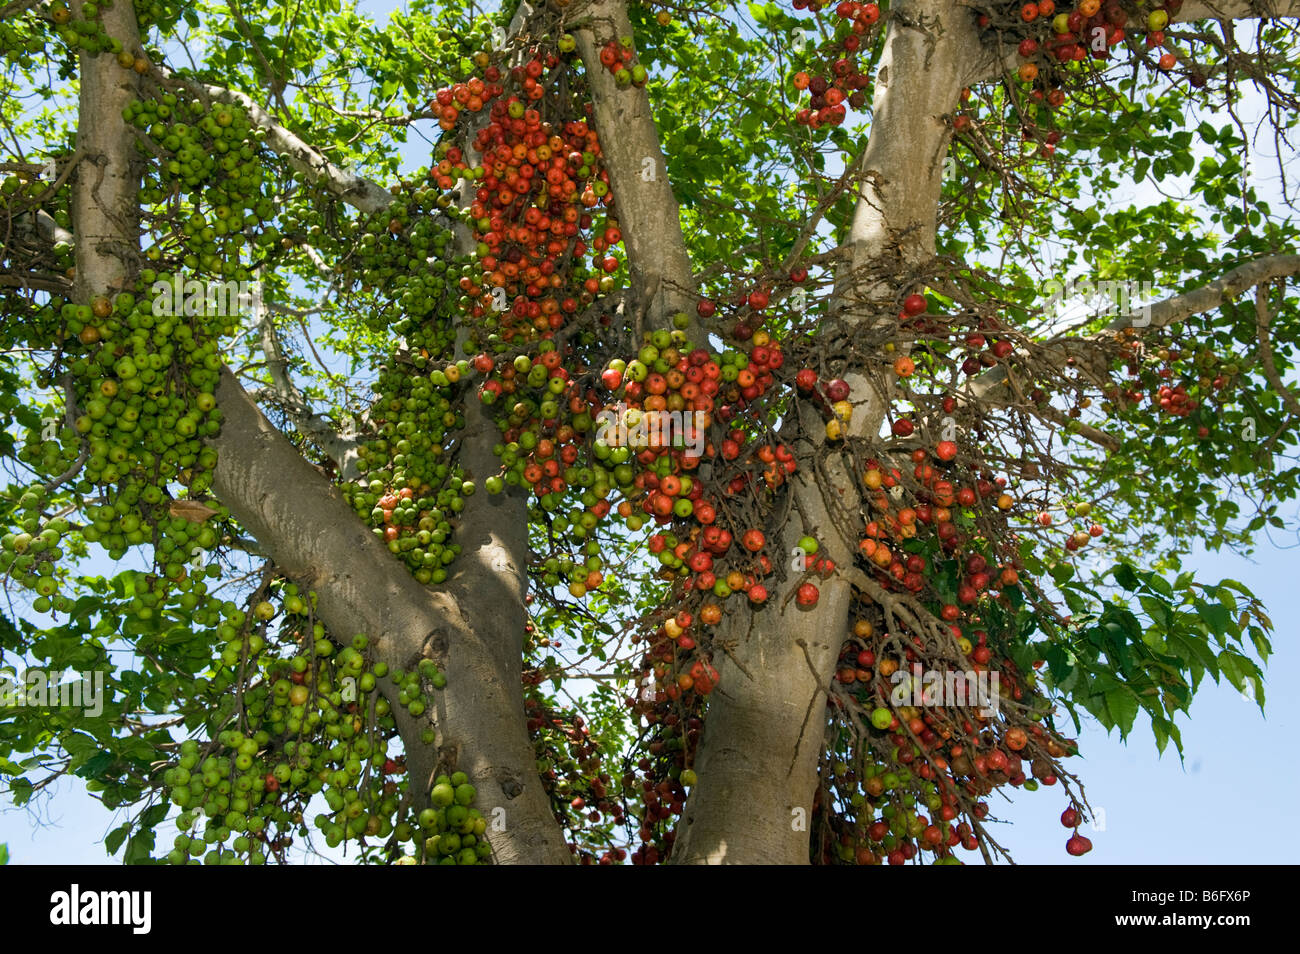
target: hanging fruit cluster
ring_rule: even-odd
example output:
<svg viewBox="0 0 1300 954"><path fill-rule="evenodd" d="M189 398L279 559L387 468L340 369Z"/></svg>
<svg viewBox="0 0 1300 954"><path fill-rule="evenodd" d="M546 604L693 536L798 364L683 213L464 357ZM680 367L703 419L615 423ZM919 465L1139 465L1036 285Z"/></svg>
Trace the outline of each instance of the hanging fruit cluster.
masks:
<svg viewBox="0 0 1300 954"><path fill-rule="evenodd" d="M977 24L983 30L997 33L1001 45L1015 48L1019 63L1014 74L1027 87L1031 105L1051 111L1063 106L1071 89L1090 81L1090 71L1071 64L1110 61L1120 50L1129 49L1135 59L1142 59L1161 70L1172 70L1180 60L1164 30L1182 7L1182 0L1147 3L1143 0L1083 0L1058 4L1051 0L1020 2L978 4ZM1052 156L1062 132L1052 129L1041 137L1040 156ZM968 116L957 116L958 132L970 127ZM1031 123L1026 126L1026 137L1041 135ZM1190 79L1194 84L1204 81L1194 72Z"/></svg>
<svg viewBox="0 0 1300 954"><path fill-rule="evenodd" d="M814 856L826 862L902 864L927 851L939 863L954 863L953 849L1001 851L982 824L988 813L986 795L1003 786L1035 788L1070 779L1056 761L1076 750L1051 727L1049 708L1007 655L1015 636L1008 602L1022 584L1017 571L1008 567L992 578L986 559L977 552L955 562L932 556L930 564L915 551L904 560L877 569L883 591L958 584L956 602L941 605L938 616L949 628L904 623L872 600L865 601L840 654L819 795L814 804ZM995 601L987 587L1002 591Z"/></svg>
<svg viewBox="0 0 1300 954"><path fill-rule="evenodd" d="M372 423L378 435L361 446L358 468L370 478L345 484L343 494L395 554L403 558L419 582L437 584L446 580L447 567L461 550L451 539L453 518L464 508L464 501L476 488L455 464L442 460L447 433L464 424L463 414L453 408L454 386L461 370L455 363L422 375L418 369L428 366L423 354L409 366L402 362L381 370L377 386L391 397L377 403Z"/></svg>
<svg viewBox="0 0 1300 954"><path fill-rule="evenodd" d="M616 40L611 38L602 48L599 54L600 62L613 76L618 86L623 89L629 86L643 87L648 79L648 73L644 66L635 62L633 37L623 37ZM559 41L559 49L572 51L574 47L573 38L567 34Z"/></svg>
<svg viewBox="0 0 1300 954"><path fill-rule="evenodd" d="M1209 438L1216 413L1210 406L1224 401L1241 371L1241 365L1235 360L1223 360L1208 346L1185 351L1174 342L1147 348L1127 335L1121 345L1125 369L1131 381L1122 386L1111 386L1104 393L1108 400L1103 409L1109 411L1126 402L1139 406L1146 396L1161 418L1179 419L1193 417L1197 438Z"/></svg>
<svg viewBox="0 0 1300 954"><path fill-rule="evenodd" d="M63 384L63 405L21 414L28 433L19 457L49 481L30 487L20 499L20 533L5 535L0 567L38 593L37 611L66 609L57 581L60 542L70 523L63 517L41 520L53 493L67 483L80 495L101 500L86 512L79 534L88 543L102 543L111 558L120 560L131 546L151 545L156 573L148 589L146 612L159 612L170 599L184 599L187 610L206 598L205 561L222 535L216 524L228 516L221 506L205 503L217 455L202 442L219 431L221 416L215 401L223 340L236 332L252 291L250 270L240 262L247 241L243 233L274 212L262 191L261 138L238 107L182 100L167 92L156 98L131 102L122 118L142 131L167 158L149 165L140 197L148 204L189 194L172 240L149 248L133 290L98 294L85 303L55 299L36 309L26 326L31 346L58 348L47 380ZM165 488L185 488L176 497Z"/></svg>
<svg viewBox="0 0 1300 954"><path fill-rule="evenodd" d="M39 610L64 609L54 581L66 519L39 520L59 484L72 483L80 494L100 497L102 502L88 510L79 535L88 542L101 542L113 558L120 559L132 545L152 544L158 577L153 589L158 599L202 585L191 580L192 571L202 569L203 554L214 547L220 534L210 520L225 518L223 509L200 502L210 485L216 455L201 442L220 427L220 413L215 406L219 338L233 330L232 316L190 317L156 314L153 301L124 292L113 297L97 296L89 305L51 302L46 314L58 316L63 349L64 407L51 406L36 414L26 413L28 434L19 458L50 478L49 484L31 486L18 503L25 512L22 534L6 536L1 564L19 581L37 589ZM188 497L173 499L163 490L168 483L188 488Z"/></svg>
<svg viewBox="0 0 1300 954"><path fill-rule="evenodd" d="M208 686L211 709L203 714L211 741L185 740L161 778L171 802L181 809L178 835L166 860L177 865L201 857L206 863L255 864L286 860L286 852L310 834L305 815L318 795L327 809L311 821L330 848L348 841L391 860L423 858L427 863L474 864L489 858L485 820L471 807L476 793L462 772L438 778L429 792L429 805L417 811L411 807L404 758L389 756L398 731L388 700L378 692L378 680L389 679L399 688L398 702L418 717L447 680L431 660L423 660L413 672L399 672L371 659L368 637L359 634L339 650L313 615L315 596L289 584L277 589L285 616L277 634L267 628L279 611L265 585L250 599L249 609L235 611L221 628L220 664Z"/></svg>
<svg viewBox="0 0 1300 954"><path fill-rule="evenodd" d="M431 186L412 186L388 208L359 219L339 241L346 276L364 286L365 306L376 328L401 335L402 344L378 370L375 401L369 414L367 437L358 450L358 479L344 482L343 494L358 514L423 583L441 583L460 547L451 541L454 519L476 487L444 452L451 432L464 425L458 383L471 371L467 361L445 363L454 353L454 328L445 318L457 307L456 283L475 268L469 258L453 255L453 233L441 211L451 207L447 194Z"/></svg>
<svg viewBox="0 0 1300 954"><path fill-rule="evenodd" d="M525 699L528 729L534 744L539 775L552 804L556 819L565 829L571 849L579 863L606 865L625 862L628 852L614 844L613 830L627 822L618 787L605 770L596 742L582 716L550 706L539 693L530 692Z"/></svg>
<svg viewBox="0 0 1300 954"><path fill-rule="evenodd" d="M876 2L861 3L846 0L834 5L834 21L830 25L831 37L812 52L812 56L819 57L818 72L810 73L804 68L796 72L792 81L796 90L810 92L810 103L797 112L796 121L815 130L825 126L838 126L844 122L848 108L861 109L866 103L864 89L871 79L860 70L859 51L871 50L871 32L880 18L880 8ZM795 0L794 9L808 9L816 15L823 8L823 3Z"/></svg>
<svg viewBox="0 0 1300 954"><path fill-rule="evenodd" d="M593 226L593 217L581 210L594 208L609 194L608 175L600 166L599 142L585 120L573 120L556 127L542 121L537 110L524 108L523 100L513 97L491 111L492 121L481 129L474 146L484 156L484 175L469 210L479 253L480 273L473 279L462 279L460 287L472 301L470 316L485 319L484 328L499 333L502 341L533 340L544 332L558 330L577 310L584 295L588 302L601 289L597 275L615 272L620 262L607 253L622 240L617 225L609 221L595 232L590 245L594 258L590 275L583 280L563 267L569 257L580 259L589 249L583 237ZM452 163L452 170L466 172L463 159Z"/></svg>
<svg viewBox="0 0 1300 954"><path fill-rule="evenodd" d="M599 144L583 118L573 118L554 126L525 104L542 99L547 71L563 68L557 55L541 53L509 71L506 81L520 94L506 97L501 72L482 57L483 75L437 91L431 105L444 129L453 130L464 115L486 113L472 144L482 163L471 167L461 146L444 140L428 177L439 192L418 191L415 215L393 217L385 236L370 223L362 251L390 250L401 260L431 231L434 252L443 254L452 233L425 212L432 206L451 218L460 218L473 232L475 253L439 270L435 283L417 303L409 291L399 298L404 316L397 325L409 348L380 373L376 438L364 445L360 468L368 479L348 485L344 492L395 553L401 554L423 583L441 583L460 546L450 542L454 518L477 485L443 455L447 434L465 423L455 406L458 382L472 370L468 361L440 364L450 356L452 317L467 319L498 353L513 345L536 341L534 355L520 354L495 375L496 359L484 352L475 359L473 369L489 378L480 388L486 402L515 391L515 373L530 374L554 401L563 390L563 378L551 384L559 356L547 338L613 279L597 279L617 269L619 261L606 253L622 239L612 221L591 236L592 218L586 211L608 193L608 177L598 165ZM469 184L474 196L466 209L454 205L450 193L461 181ZM588 239L596 253L591 274L572 262L588 253ZM488 477L488 490L501 490L502 477ZM566 99L570 117L582 108Z"/></svg>

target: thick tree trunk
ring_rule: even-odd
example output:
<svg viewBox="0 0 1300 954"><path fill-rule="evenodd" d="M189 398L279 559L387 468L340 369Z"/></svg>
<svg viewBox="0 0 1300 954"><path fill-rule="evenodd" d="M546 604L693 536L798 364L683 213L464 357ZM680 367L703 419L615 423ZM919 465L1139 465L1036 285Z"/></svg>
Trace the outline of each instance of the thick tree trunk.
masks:
<svg viewBox="0 0 1300 954"><path fill-rule="evenodd" d="M132 70L121 68L112 55L83 52L79 55L80 89L76 142L79 161L73 185L72 209L76 242L76 293L79 300L123 290L125 273L139 257L137 194L140 170L133 160L136 154L132 133L121 113L137 95L140 77ZM138 28L132 4L123 2L101 10L103 27L130 51L139 48ZM74 4L74 15L81 16L81 0Z"/></svg>
<svg viewBox="0 0 1300 954"><path fill-rule="evenodd" d="M849 624L854 595L849 575L843 570L827 582L817 581L822 595L814 608L802 609L786 596L800 581L792 575L768 606L756 613L742 610L727 622L728 653L714 659L721 678L710 704L696 760L699 783L689 798L672 856L674 863L808 863L809 825L824 732L826 695ZM943 164L950 133L945 116L956 108L970 53L978 48L969 11L943 0L896 3L878 70L871 135L857 167L865 183L850 235L851 263L836 280L842 320L859 327L894 315L877 315L856 303L892 290L870 267L885 252L896 248L908 265L932 257ZM804 412L805 439L795 454L803 465L789 486L796 503L779 538L779 557L788 558L802 533L814 533L826 554L841 568L850 568L857 553L858 476L836 452L826 458L825 475L819 480L810 463L823 455L823 429L817 414ZM874 437L881 425L887 401L863 376L847 373L854 410L852 434Z"/></svg>
<svg viewBox="0 0 1300 954"><path fill-rule="evenodd" d="M619 222L627 251L631 287L637 294L631 319L649 329L667 327L670 314L684 310L690 320L689 334L696 343L705 341L694 312L697 290L681 227L679 207L667 174L666 163L646 90L633 87L619 89L612 74L599 62L600 51L606 42L633 35L624 0L595 0L585 13L586 25L574 32L592 96L595 123L614 198L613 215Z"/></svg>

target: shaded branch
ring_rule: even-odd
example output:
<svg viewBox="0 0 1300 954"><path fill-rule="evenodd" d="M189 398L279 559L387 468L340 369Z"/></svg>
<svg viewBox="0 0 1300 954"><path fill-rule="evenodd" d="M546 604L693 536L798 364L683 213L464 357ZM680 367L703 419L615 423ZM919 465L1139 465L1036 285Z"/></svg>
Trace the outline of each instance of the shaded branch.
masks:
<svg viewBox="0 0 1300 954"><path fill-rule="evenodd" d="M1264 376L1277 392L1284 403L1294 416L1300 417L1300 401L1282 379L1275 365L1269 328L1272 316L1268 304L1268 293L1266 285L1261 283L1256 289L1256 321L1257 333L1260 344L1260 364Z"/></svg>
<svg viewBox="0 0 1300 954"><path fill-rule="evenodd" d="M1039 357L1056 352L1062 361L1070 357L1090 361L1096 358L1096 343L1129 329L1137 331L1163 327L1180 322L1194 315L1210 311L1233 299L1249 288L1281 278L1300 275L1300 255L1272 255L1238 266L1217 279L1188 292L1173 296L1150 306L1148 322L1146 309L1141 309L1144 324L1135 324L1139 314L1121 316L1097 333L1089 335L1073 334L1090 322L1083 322L1040 344L1035 350ZM1008 368L1000 365L972 379L968 392L973 400L989 400L994 390L1008 380Z"/></svg>
<svg viewBox="0 0 1300 954"><path fill-rule="evenodd" d="M291 167L345 202L363 212L371 213L385 210L393 201L393 193L374 181L341 168L289 129L275 121L274 117L251 98L242 92L209 84L156 67L152 71L164 85L183 89L205 101L213 101L237 105L246 111L251 123L265 133L267 145L285 157Z"/></svg>
<svg viewBox="0 0 1300 954"><path fill-rule="evenodd" d="M617 217L626 245L633 290L645 299L636 308L656 327L666 327L671 313L684 310L693 323L687 330L695 342L705 340L694 311L697 288L681 225L679 205L673 192L647 90L633 86L620 90L612 74L600 62L600 48L611 39L633 35L625 0L598 0L583 8L583 24L575 33L593 103L595 124L616 205L610 211Z"/></svg>
<svg viewBox="0 0 1300 954"><path fill-rule="evenodd" d="M254 301L253 306L253 319L259 330L261 349L266 358L266 365L277 401L284 409L300 432L334 461L343 479L352 480L360 474L357 468L359 443L354 437L340 435L325 418L314 412L305 397L292 379L271 310L260 301Z"/></svg>

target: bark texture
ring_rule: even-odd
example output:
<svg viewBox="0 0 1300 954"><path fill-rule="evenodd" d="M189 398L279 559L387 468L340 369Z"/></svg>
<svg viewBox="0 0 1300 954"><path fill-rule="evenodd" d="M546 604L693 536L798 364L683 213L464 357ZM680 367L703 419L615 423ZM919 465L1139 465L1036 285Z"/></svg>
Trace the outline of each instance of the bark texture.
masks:
<svg viewBox="0 0 1300 954"><path fill-rule="evenodd" d="M606 42L633 35L624 0L597 0L586 10L585 25L575 33L592 96L595 121L615 203L612 211L619 222L626 247L632 287L637 296L632 304L634 327L665 327L672 312L685 311L691 320L693 341L704 340L695 323L696 286L680 222L680 211L667 172L666 163L646 90L634 87L619 89L612 74L600 63L599 52Z"/></svg>
<svg viewBox="0 0 1300 954"><path fill-rule="evenodd" d="M131 129L121 117L129 102L137 96L139 78L134 71L121 68L111 54L81 52L79 60L81 82L77 127L78 166L73 186L72 211L76 243L76 294L81 300L123 289L125 272L139 256L137 191L140 170L134 160L136 153ZM123 43L124 48L133 49L139 46L138 28L131 3L122 2L101 11L105 30ZM82 3L77 0L73 12L80 17Z"/></svg>
<svg viewBox="0 0 1300 954"><path fill-rule="evenodd" d="M1222 20L1237 19L1290 18L1300 17L1300 0L1189 0L1173 18L1175 21L1184 22L1205 18Z"/></svg>
<svg viewBox="0 0 1300 954"><path fill-rule="evenodd" d="M489 820L489 841L501 863L563 863L570 857L535 770L533 751L526 732L519 672L522 628L506 610L518 577L493 556L491 531L480 530L478 539L466 540L460 571L448 587L432 591L415 581L374 534L358 521L346 501L260 413L231 373L225 372L216 396L224 415L213 490L285 574L318 593L318 616L342 639L363 632L372 638L377 657L391 667L409 670L422 658L432 659L448 678L427 718L413 719L392 699L406 749L412 786L425 793L433 774L454 769L465 771L480 793L476 805ZM431 724L437 731L436 746L419 744L420 733Z"/></svg>
<svg viewBox="0 0 1300 954"><path fill-rule="evenodd" d="M757 612L741 611L728 620L726 638L731 648L716 664L721 678L710 704L696 761L699 782L689 799L671 859L676 863L808 863L808 830L823 739L827 695L855 596L848 571L857 552L858 476L833 449L828 455L818 414L805 409L803 442L795 449L802 466L788 486L794 500L789 521L777 535L777 555L788 562L799 535L811 532L841 571L829 581L817 581L822 596L814 607L805 609L786 597L800 580L793 573L775 590L773 604ZM887 252L909 266L932 257L943 160L951 132L945 117L955 108L968 68L968 51L978 49L968 12L943 0L896 4L878 71L872 131L858 164L864 183L850 235L850 260L836 280L841 319L851 328L864 328L880 317L865 303L890 288L872 269ZM865 377L847 373L854 410L852 434L878 433L887 403Z"/></svg>

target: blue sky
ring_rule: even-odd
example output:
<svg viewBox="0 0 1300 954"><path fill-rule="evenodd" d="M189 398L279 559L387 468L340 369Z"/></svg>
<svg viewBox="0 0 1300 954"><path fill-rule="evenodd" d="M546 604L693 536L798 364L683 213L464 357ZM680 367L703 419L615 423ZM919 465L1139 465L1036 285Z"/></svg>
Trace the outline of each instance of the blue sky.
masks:
<svg viewBox="0 0 1300 954"><path fill-rule="evenodd" d="M1068 832L1057 820L1066 803L1059 788L1016 793L1013 804L991 798L992 812L1011 824L992 825L991 832L1018 862L1046 864L1220 864L1273 862L1277 854L1248 824L1277 817L1277 805L1299 778L1290 752L1300 709L1300 696L1284 688L1300 678L1300 655L1296 617L1290 616L1290 588L1300 576L1300 542L1293 519L1291 531L1274 531L1272 539L1263 538L1253 560L1229 553L1196 553L1185 562L1201 581L1214 582L1226 577L1244 581L1263 601L1277 628L1272 636L1275 654L1265 673L1266 715L1229 685L1203 684L1182 728L1186 756L1181 763L1172 746L1159 758L1150 732L1140 720L1127 744L1087 722L1080 737L1081 756L1067 763L1083 781L1087 799L1100 816L1097 830L1086 824L1081 830L1094 841L1092 854L1072 860L1063 851ZM8 842L12 864L110 864L101 839L122 820L111 816L75 783L64 780L36 814L25 809L0 809L0 842ZM1275 208L1281 207L1269 157L1260 155L1253 183ZM1152 184L1110 198L1109 205L1155 203L1161 197ZM367 1L361 7L381 20L397 3ZM407 166L420 164L423 145L418 141L406 151ZM1183 194L1178 180L1161 182L1161 191ZM169 838L159 837L164 851Z"/></svg>

